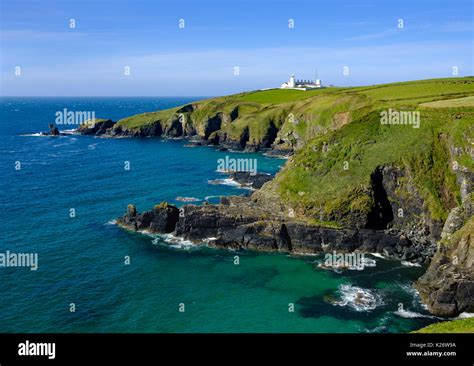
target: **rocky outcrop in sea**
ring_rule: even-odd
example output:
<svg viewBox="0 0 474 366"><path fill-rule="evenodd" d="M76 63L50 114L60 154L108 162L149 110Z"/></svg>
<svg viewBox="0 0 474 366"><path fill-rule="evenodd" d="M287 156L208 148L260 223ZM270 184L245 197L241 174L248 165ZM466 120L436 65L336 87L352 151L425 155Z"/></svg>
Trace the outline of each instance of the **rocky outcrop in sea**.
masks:
<svg viewBox="0 0 474 366"><path fill-rule="evenodd" d="M251 197L231 196L221 198L220 204L186 205L179 208L166 203L155 206L153 210L137 213L135 206L130 205L125 215L117 219L118 224L127 229L137 231L145 231L158 234L169 233L197 243L207 241L209 246L236 249L250 249L262 251L280 251L299 254L311 254L334 251L351 252L357 250L365 252L378 252L393 258L406 259L408 252L411 260L424 262L429 254L422 247L402 236L382 230L341 228L324 227L286 216L282 213L269 212Z"/></svg>

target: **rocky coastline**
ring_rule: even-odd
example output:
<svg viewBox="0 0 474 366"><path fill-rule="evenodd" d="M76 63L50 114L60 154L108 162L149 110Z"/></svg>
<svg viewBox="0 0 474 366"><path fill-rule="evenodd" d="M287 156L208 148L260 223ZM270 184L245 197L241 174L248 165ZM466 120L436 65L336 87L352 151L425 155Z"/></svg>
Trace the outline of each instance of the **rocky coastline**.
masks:
<svg viewBox="0 0 474 366"><path fill-rule="evenodd" d="M376 252L393 258L424 261L426 253L416 252L415 247L409 240L389 232L370 229L335 228L313 225L300 220L272 213L261 206L251 197L231 196L222 198L218 205L205 204L201 205L186 205L179 208L164 202L145 212L139 214L134 205L129 205L125 215L117 219L117 224L129 230L142 231L159 234L170 233L199 244L205 242L212 247L239 249L249 249L261 251L278 251L299 254L314 254L333 251L352 252L356 250L364 252Z"/></svg>
<svg viewBox="0 0 474 366"><path fill-rule="evenodd" d="M206 245L210 247L240 250L271 251L306 255L333 252L350 252L381 253L384 257L418 263L428 263L432 257L434 249L432 245L426 247L410 240L402 234L393 230L383 230L348 228L334 228L315 225L266 210L252 197L231 196L222 198L218 205L207 204L199 205L188 204L179 208L164 202L156 206L151 210L139 213L134 205L129 205L126 214L116 220L117 224L124 229L134 231L144 231L156 234L172 234L200 245ZM416 282L415 286L430 311L436 315L450 317L456 316L463 312L472 312L474 308L474 287L472 265L474 259L472 247L472 224L471 231L460 238L454 249L449 249L445 246L439 246L426 273ZM459 253L459 262L452 263L453 251Z"/></svg>
<svg viewBox="0 0 474 366"><path fill-rule="evenodd" d="M248 197L222 197L219 204L186 205L179 207L163 202L140 214L134 205L129 205L126 214L116 220L117 224L127 230L174 235L196 243L218 248L245 249L302 254L314 254L334 251L379 253L386 257L428 266L427 271L414 285L431 313L441 316L453 317L463 312L474 312L474 274L472 270L474 251L472 189L473 175L471 171L463 167L455 172L462 204L457 203L455 186L440 185L439 198L445 209L451 210L446 220L444 215L434 215L426 200L426 192L422 193L413 173L405 164L393 163L377 166L367 178L368 184L350 194L329 212L321 211L325 216L316 215L317 206L293 207L291 202L283 200L272 185L272 177L259 174L252 176L238 172L229 173L231 179L254 190ZM199 104L190 104L172 111L165 122L158 118L131 128L128 123L116 123L110 120L101 120L92 125L81 126L77 133L107 138L138 137L184 138L188 140L187 146L215 146L221 150L259 151L269 155L294 158L295 151L303 148L306 140L297 132L285 130L271 118L258 139L252 138L244 128L239 135L231 136L222 126L236 120L239 113L239 108L207 117L198 125L181 118L199 110ZM451 148L442 158L449 162L465 152ZM440 133L435 143L442 147L439 154L445 154L445 146L453 146L443 140L444 136ZM291 163L293 168L310 169L303 160ZM320 151L327 153L325 141ZM375 140L368 140L367 145L375 144ZM336 114L333 119L337 122L340 115ZM333 130L341 127L333 123ZM297 192L303 196L306 192Z"/></svg>
<svg viewBox="0 0 474 366"><path fill-rule="evenodd" d="M165 123L159 119L135 128L131 128L109 119L98 119L94 122L86 122L77 129L78 134L109 138L152 138L187 139L187 147L200 146L215 146L223 151L230 150L250 152L264 152L270 156L279 157L290 157L294 151L293 142L286 138L278 136L279 131L272 123L264 133L260 140L251 139L245 129L239 136L232 136L221 130L221 125L238 117L233 111L228 115L220 113L205 120L203 131L198 131L191 122L183 124L180 119L183 113L187 115L196 109L196 105L190 104L181 108L174 113L170 120Z"/></svg>
<svg viewBox="0 0 474 366"><path fill-rule="evenodd" d="M124 229L134 231L144 231L157 234L172 234L200 245L238 250L274 251L295 254L314 254L332 252L352 252L379 253L388 258L423 264L430 263L427 272L414 284L431 313L441 316L451 317L474 310L474 286L472 266L474 259L473 251L472 220L470 226L463 235L454 236L458 243L453 248L439 243L442 236L445 240L463 226L465 219L470 217L469 209L462 209L462 217L451 215L442 228L434 224L430 228L427 224L416 231L408 211L405 224L397 223L385 229L358 226L332 227L307 221L287 214L284 206L277 202L270 207L262 201L258 190L248 197L238 196L221 197L220 204L186 205L179 208L166 202L157 205L151 210L139 213L134 205L129 205L126 214L116 220L117 224ZM385 175L401 174L390 168L381 168ZM247 174L236 174L245 182L252 181L252 176ZM414 205L413 218L421 213L416 208L419 202L411 198ZM460 259L453 263L453 256ZM390 192L389 182L385 188ZM253 177L257 182L261 177ZM372 213L367 220L374 218Z"/></svg>

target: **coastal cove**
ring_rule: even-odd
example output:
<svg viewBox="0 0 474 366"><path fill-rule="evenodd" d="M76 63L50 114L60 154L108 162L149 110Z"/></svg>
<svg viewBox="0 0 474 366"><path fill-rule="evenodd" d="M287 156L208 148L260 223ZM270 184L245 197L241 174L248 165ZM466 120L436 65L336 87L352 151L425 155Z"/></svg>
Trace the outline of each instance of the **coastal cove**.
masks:
<svg viewBox="0 0 474 366"><path fill-rule="evenodd" d="M189 140L188 146L215 146L221 151L265 152L270 155L290 158L283 170L248 198L232 197L221 199L218 205L190 205L180 208L163 201L147 211L139 212L134 204L129 204L125 215L116 219L119 226L128 229L178 235L196 242L211 237L210 245L227 248L312 254L335 250L347 252L357 251L382 253L388 257L416 263L430 263L427 272L414 283L430 312L439 316L452 317L474 311L473 232L474 222L473 175L472 122L474 118L472 107L473 78L432 79L356 88L327 88L305 92L293 90L267 89L208 99L154 112L137 114L119 120L101 119L81 123L77 133L111 138L144 137L184 138ZM62 135L52 123L48 135ZM386 123L387 113L402 117ZM255 169L244 180L252 186ZM243 178L238 171L232 178ZM423 127L419 126L423 115ZM402 111L408 107L414 110Z"/></svg>
<svg viewBox="0 0 474 366"><path fill-rule="evenodd" d="M179 207L187 203L177 197L194 198L195 204L219 202L219 196L240 195L249 191L233 185L208 183L217 180L231 184L222 173L217 172L217 161L228 155L238 159L243 154L220 151L214 147L186 147L187 141L155 139L105 139L88 136L39 136L56 111L68 104L79 110L96 110L98 115L116 120L137 113L182 105L198 98L78 98L74 100L61 98L2 98L2 161L7 177L2 182L0 199L4 208L0 218L6 225L2 249L24 253L38 253L38 269L32 272L27 268L0 268L0 290L4 297L0 305L2 331L61 332L408 332L440 320L426 312L411 284L425 271L426 266L417 267L367 254L377 265L360 270L335 271L318 267L325 258L321 255L299 255L215 249L157 235L147 235L122 231L113 221L130 202L141 212L164 200ZM246 157L258 160L258 172L275 174L286 161L248 152ZM17 172L11 167L19 160L23 168ZM130 161L131 170L124 171L124 161ZM185 312L178 311L180 303L185 304ZM70 217L70 208L75 208L75 218ZM234 265L235 255L239 255L239 265ZM69 312L71 303L75 303L75 312ZM289 311L289 304L294 304L294 312ZM124 264L127 256L131 264Z"/></svg>

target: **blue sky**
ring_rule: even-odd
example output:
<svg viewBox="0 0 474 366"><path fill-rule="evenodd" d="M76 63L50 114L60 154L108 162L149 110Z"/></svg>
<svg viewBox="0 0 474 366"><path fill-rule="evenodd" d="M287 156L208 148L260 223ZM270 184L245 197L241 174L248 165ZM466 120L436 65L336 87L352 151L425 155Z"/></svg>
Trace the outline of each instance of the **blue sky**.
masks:
<svg viewBox="0 0 474 366"><path fill-rule="evenodd" d="M437 77L450 77L456 65L460 76L473 75L473 0L426 1L336 0L329 1L237 0L160 0L156 1L134 0L31 1L15 0L1 0L1 88L0 95L107 96L211 96L277 86L293 73L300 78L314 78L316 70L323 83L343 86L372 84ZM15 66L21 66L21 76L15 75ZM70 28L70 19L75 19L75 28ZM294 28L289 28L289 19L294 19ZM126 65L130 68L130 75L124 75ZM179 27L179 20L184 18L184 28ZM349 74L343 75L344 66L348 66ZM403 20L403 28L398 27L399 18ZM234 75L235 67L239 67L239 75Z"/></svg>

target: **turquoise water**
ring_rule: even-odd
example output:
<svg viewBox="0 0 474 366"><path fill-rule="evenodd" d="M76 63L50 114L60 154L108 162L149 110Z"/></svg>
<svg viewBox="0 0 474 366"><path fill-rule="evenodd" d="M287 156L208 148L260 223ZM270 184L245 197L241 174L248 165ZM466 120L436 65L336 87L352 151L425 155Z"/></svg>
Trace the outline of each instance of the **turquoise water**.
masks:
<svg viewBox="0 0 474 366"><path fill-rule="evenodd" d="M359 271L345 271L338 273L318 268L321 257L294 257L283 254L266 254L250 252L237 252L182 245L169 246L162 239L123 231L113 224L113 219L124 213L127 204L134 203L141 212L162 201L183 204L175 200L179 195L217 203L219 195L245 194L245 190L230 186L209 184L209 180L224 178L216 172L218 159L227 155L242 157L239 153L220 152L210 147L185 148L185 142L156 139L104 139L85 136L40 137L33 134L45 130L57 111L67 108L71 110L94 110L97 117L117 119L137 113L176 106L199 98L2 98L0 119L1 147L0 213L1 231L0 252L39 253L38 271L27 268L0 268L0 331L5 332L405 332L433 322L419 302L409 284L423 272L423 268L403 266L400 262L373 257L378 265ZM257 159L259 172L276 172L285 161L257 154L247 154ZM361 308L351 296L358 290L375 300L370 308ZM240 255L240 265L234 265L234 255ZM124 161L130 161L131 170L124 170ZM69 217L71 207L76 210L76 218ZM403 303L405 311L397 312L398 303ZM21 162L21 170L15 170L15 161ZM125 255L130 257L130 265L124 263ZM70 312L70 303L75 303L75 312ZM294 312L289 311L289 303L294 304ZM184 312L179 311L179 304L184 304Z"/></svg>

